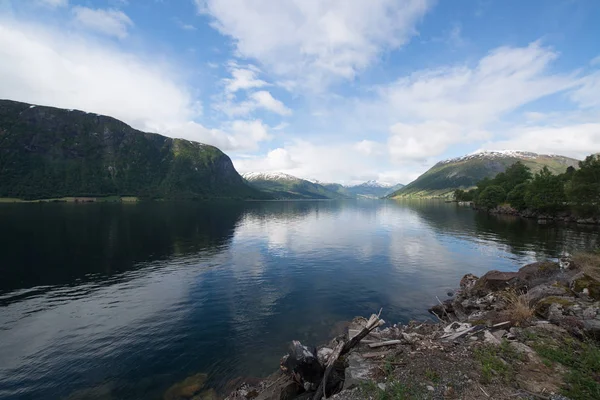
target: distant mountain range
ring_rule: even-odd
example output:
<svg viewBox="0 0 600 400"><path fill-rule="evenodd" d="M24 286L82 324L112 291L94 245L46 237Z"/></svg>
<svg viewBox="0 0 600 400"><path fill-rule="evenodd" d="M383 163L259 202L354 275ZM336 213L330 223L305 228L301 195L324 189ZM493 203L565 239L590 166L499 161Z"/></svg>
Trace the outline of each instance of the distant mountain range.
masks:
<svg viewBox="0 0 600 400"><path fill-rule="evenodd" d="M408 185L388 195L389 198L432 197L450 197L455 189L468 189L473 187L482 179L486 177L493 177L499 173L505 171L507 167L519 161L529 167L535 173L545 166L555 173L563 173L569 166L578 167L578 160L558 155L546 155L521 151L486 151L439 162Z"/></svg>
<svg viewBox="0 0 600 400"><path fill-rule="evenodd" d="M363 198L381 198L403 186L401 185L391 185L374 181L370 181L357 185L346 186L336 183L325 183L315 180L310 181L293 176L288 174L276 172L254 172L241 174L247 182L255 187L272 195L276 198L285 199L340 199Z"/></svg>
<svg viewBox="0 0 600 400"><path fill-rule="evenodd" d="M40 106L0 99L0 198L37 199L60 198L69 196L82 197L133 196L148 198L171 198L186 199L207 198L248 198L261 199L270 197L247 184L236 171L229 157L215 147L182 139L172 139L157 134L141 132L111 117L79 111Z"/></svg>
<svg viewBox="0 0 600 400"><path fill-rule="evenodd" d="M563 173L569 166L578 167L578 160L556 155L545 155L520 151L493 151L481 152L440 162L406 186L370 181L355 185L311 181L281 173L249 173L239 176L229 157L215 147L182 139L172 139L158 134L141 132L111 117L78 111L39 106L7 100L0 100L0 198L41 199L77 197L133 196L142 198L187 199L235 198L246 199L338 199L361 198L449 197L455 189L470 189L481 179L494 176L516 162L521 161L535 173L545 166L555 173Z"/></svg>
<svg viewBox="0 0 600 400"><path fill-rule="evenodd" d="M335 183L321 184L330 190L343 194L351 198L369 198L378 199L386 196L405 186L401 184L392 185L372 180L360 184L344 186L340 184Z"/></svg>

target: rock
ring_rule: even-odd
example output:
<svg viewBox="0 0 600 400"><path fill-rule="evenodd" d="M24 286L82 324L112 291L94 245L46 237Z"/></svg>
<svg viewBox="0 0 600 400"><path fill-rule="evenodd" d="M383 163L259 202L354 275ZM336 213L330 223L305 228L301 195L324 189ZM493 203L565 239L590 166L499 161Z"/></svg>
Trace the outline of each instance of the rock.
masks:
<svg viewBox="0 0 600 400"><path fill-rule="evenodd" d="M493 336L500 341L501 341L504 336L508 333L506 330L504 330L500 329L502 330L498 330L494 332L492 332L492 334Z"/></svg>
<svg viewBox="0 0 600 400"><path fill-rule="evenodd" d="M163 397L164 400L171 400L190 399L200 392L204 386L207 378L207 374L201 373L191 376L180 382L175 384L168 389L165 393Z"/></svg>
<svg viewBox="0 0 600 400"><path fill-rule="evenodd" d="M289 354L282 359L281 366L282 370L289 373L293 371L294 373L302 378L304 382L316 383L318 384L323 376L324 370L316 355L316 349L311 350L306 346L303 345L298 341L293 340L291 344Z"/></svg>
<svg viewBox="0 0 600 400"><path fill-rule="evenodd" d="M592 298L596 300L600 300L600 282L596 281L595 279L584 273L579 273L571 278L570 283L570 288L576 293L584 293L584 290L587 289L587 295Z"/></svg>
<svg viewBox="0 0 600 400"><path fill-rule="evenodd" d="M554 296L565 296L569 294L569 290L567 288L555 285L549 284L542 284L531 288L527 293L527 297L531 304L535 304L542 299L547 297Z"/></svg>
<svg viewBox="0 0 600 400"><path fill-rule="evenodd" d="M484 333L484 341L491 344L498 345L502 342L498 339L487 330L485 330Z"/></svg>
<svg viewBox="0 0 600 400"><path fill-rule="evenodd" d="M408 333L402 332L402 338L409 343L413 344L422 339L422 336L416 333Z"/></svg>
<svg viewBox="0 0 600 400"><path fill-rule="evenodd" d="M456 393L455 389L451 386L447 386L444 391L444 398L447 399L451 399L456 397Z"/></svg>
<svg viewBox="0 0 600 400"><path fill-rule="evenodd" d="M538 301L535 307L535 312L542 317L553 323L558 323L562 319L563 313L564 308L570 306L575 305L575 298L569 297L550 296L542 299Z"/></svg>
<svg viewBox="0 0 600 400"><path fill-rule="evenodd" d="M369 381L371 373L373 366L357 353L353 352L347 356L348 367L345 370L345 379L343 388L344 390L351 389L359 385L363 382Z"/></svg>
<svg viewBox="0 0 600 400"><path fill-rule="evenodd" d="M582 315L583 319L587 320L594 319L598 316L598 311L599 313L600 309L594 306L590 306L583 310Z"/></svg>
<svg viewBox="0 0 600 400"><path fill-rule="evenodd" d="M589 336L596 339L600 339L600 320L596 319L592 319L590 320L584 320L583 323L584 332Z"/></svg>
<svg viewBox="0 0 600 400"><path fill-rule="evenodd" d="M478 277L474 275L469 273L469 274L464 275L460 282L460 287L463 291L467 291L471 289L479 279Z"/></svg>
<svg viewBox="0 0 600 400"><path fill-rule="evenodd" d="M487 273L478 280L473 287L471 291L474 294L481 296L504 289L509 287L509 282L516 277L517 277L518 273L514 272L504 272L493 270Z"/></svg>
<svg viewBox="0 0 600 400"><path fill-rule="evenodd" d="M333 349L325 347L322 348L317 351L317 357L319 361L321 364L325 364L326 363L329 356L329 355L333 353Z"/></svg>
<svg viewBox="0 0 600 400"><path fill-rule="evenodd" d="M436 390L435 389L433 386L428 385L426 386L427 390L432 392Z"/></svg>
<svg viewBox="0 0 600 400"><path fill-rule="evenodd" d="M529 283L543 279L547 279L557 274L561 269L559 263L550 261L543 261L525 265L524 267L520 268L517 274L517 278L521 281Z"/></svg>
<svg viewBox="0 0 600 400"><path fill-rule="evenodd" d="M377 385L380 390L385 391L386 389L386 384L384 383L378 383Z"/></svg>

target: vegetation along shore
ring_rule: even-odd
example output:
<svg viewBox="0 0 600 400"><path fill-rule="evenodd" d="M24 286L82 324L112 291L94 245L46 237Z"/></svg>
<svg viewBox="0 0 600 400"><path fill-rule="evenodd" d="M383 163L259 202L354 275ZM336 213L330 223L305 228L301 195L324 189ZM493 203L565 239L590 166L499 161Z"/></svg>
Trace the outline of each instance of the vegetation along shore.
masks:
<svg viewBox="0 0 600 400"><path fill-rule="evenodd" d="M493 213L515 215L543 220L558 220L569 222L596 224L600 222L600 155L594 153L579 163L578 168L569 166L565 172L560 174L553 174L547 167L543 167L538 173L533 174L527 166L520 162L515 163L493 178L485 178L479 181L474 189L467 191L457 189L454 193L454 198L460 202L471 202L478 208Z"/></svg>

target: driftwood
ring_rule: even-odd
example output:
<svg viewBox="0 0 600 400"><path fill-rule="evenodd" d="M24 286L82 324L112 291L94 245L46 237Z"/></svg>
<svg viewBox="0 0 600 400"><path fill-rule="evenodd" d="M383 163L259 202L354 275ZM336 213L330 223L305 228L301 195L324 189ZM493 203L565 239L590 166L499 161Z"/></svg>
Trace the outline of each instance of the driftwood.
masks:
<svg viewBox="0 0 600 400"><path fill-rule="evenodd" d="M326 400L327 396L325 392L327 384L327 379L339 357L347 353L372 331L376 328L384 324L385 322L379 318L381 313L381 309L379 314L371 316L366 325L360 332L345 343L342 341L337 345L333 352L329 357L322 380L317 389L313 397L313 400L320 400L324 397Z"/></svg>
<svg viewBox="0 0 600 400"><path fill-rule="evenodd" d="M376 348L386 346L401 344L403 342L400 340L391 340L387 341L369 344L369 347L372 348Z"/></svg>

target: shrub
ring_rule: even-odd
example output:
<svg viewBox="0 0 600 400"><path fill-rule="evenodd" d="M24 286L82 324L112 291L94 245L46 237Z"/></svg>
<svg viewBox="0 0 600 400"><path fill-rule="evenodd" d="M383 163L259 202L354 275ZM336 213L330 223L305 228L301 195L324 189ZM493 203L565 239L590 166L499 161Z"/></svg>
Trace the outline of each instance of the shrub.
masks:
<svg viewBox="0 0 600 400"><path fill-rule="evenodd" d="M478 205L485 208L489 209L497 207L500 204L505 201L506 197L506 193L502 187L495 185L491 185L493 186L489 186L482 191L478 198Z"/></svg>

